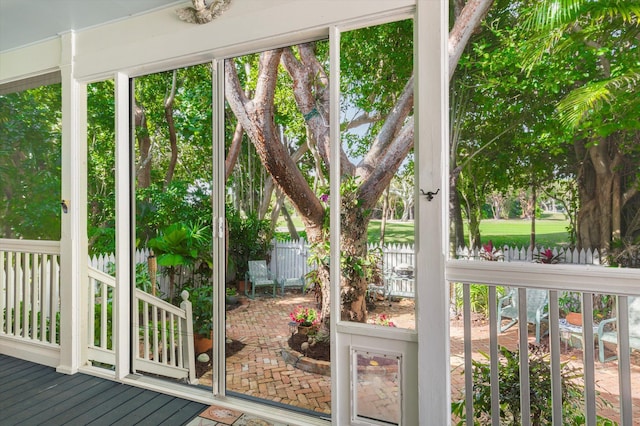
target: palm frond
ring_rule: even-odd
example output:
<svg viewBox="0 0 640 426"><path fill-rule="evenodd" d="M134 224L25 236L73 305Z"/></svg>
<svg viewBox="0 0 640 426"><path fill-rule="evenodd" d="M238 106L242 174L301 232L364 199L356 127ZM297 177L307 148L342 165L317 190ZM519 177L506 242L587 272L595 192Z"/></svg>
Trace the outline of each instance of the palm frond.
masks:
<svg viewBox="0 0 640 426"><path fill-rule="evenodd" d="M638 86L640 82L640 71L631 70L623 75L590 83L572 91L558 104L557 110L561 123L572 129L577 127L590 116L600 110L604 104L612 101L618 92L638 92Z"/></svg>
<svg viewBox="0 0 640 426"><path fill-rule="evenodd" d="M640 3L636 0L600 0L593 2L585 2L584 8L584 12L589 14L590 18L593 20L611 19L622 18L623 23L638 24L638 19L640 16Z"/></svg>
<svg viewBox="0 0 640 426"><path fill-rule="evenodd" d="M563 27L570 23L575 21L582 12L585 6L589 2L586 0L546 0L537 3L531 11L529 17L524 21L524 26L527 30L542 31L554 28Z"/></svg>

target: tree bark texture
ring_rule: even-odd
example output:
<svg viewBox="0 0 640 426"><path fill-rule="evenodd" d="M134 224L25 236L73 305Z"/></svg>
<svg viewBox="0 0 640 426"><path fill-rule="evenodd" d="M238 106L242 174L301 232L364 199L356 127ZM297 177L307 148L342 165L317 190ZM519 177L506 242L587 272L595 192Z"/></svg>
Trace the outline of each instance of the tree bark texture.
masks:
<svg viewBox="0 0 640 426"><path fill-rule="evenodd" d="M136 105L134 118L136 130L136 138L138 142L138 148L140 157L136 173L138 188L146 188L150 186L151 182L152 154L151 156L151 141L147 124L145 110L138 105Z"/></svg>
<svg viewBox="0 0 640 426"><path fill-rule="evenodd" d="M276 184L287 196L302 218L310 244L326 243L327 233L324 227L325 209L284 147L279 141L274 120L274 97L279 63L281 63L293 80L293 92L298 109L305 119L308 131L321 159L328 171L332 166L329 156L331 141L329 137L329 84L327 74L315 54L313 42L297 46L297 56L290 47L263 52L260 57L255 93L252 99L242 90L234 61L229 59L225 65L226 98L239 123L251 140L263 165ZM385 119L380 131L373 141L369 150L357 165L352 162L341 147L340 176L355 177L358 187L354 196L359 202L359 208L342 211L341 252L348 258L367 259L366 232L369 217L365 212L372 209L389 184L414 144L414 126L412 113L414 100L413 76L407 82L394 107ZM484 17L493 0L470 0L461 11L449 38L450 77L469 38ZM365 277L354 272L341 271L342 316L357 321L366 321L365 295L368 283ZM329 271L325 264L318 267L318 279L323 282L322 297L323 320L328 313L329 299Z"/></svg>

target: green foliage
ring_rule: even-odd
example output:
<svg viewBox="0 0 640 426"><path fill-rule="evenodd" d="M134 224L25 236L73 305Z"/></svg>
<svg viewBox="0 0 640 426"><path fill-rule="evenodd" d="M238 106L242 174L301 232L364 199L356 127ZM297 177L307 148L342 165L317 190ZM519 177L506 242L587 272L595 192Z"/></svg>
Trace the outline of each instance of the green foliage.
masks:
<svg viewBox="0 0 640 426"><path fill-rule="evenodd" d="M520 373L519 352L501 346L499 349L500 357L498 364L500 419L500 424L507 425L520 425ZM551 425L552 413L551 382L551 368L548 356L537 352L529 352L530 405L531 421L533 426ZM577 425L584 425L584 416L582 412L582 385L580 381L582 374L579 368L563 363L561 367L561 395L563 411L563 418L566 424ZM489 355L481 353L488 361L472 360L473 372L473 402L474 424L478 425L491 423L491 392ZM460 419L458 426L464 425L466 419L465 402L463 398L452 403L452 413ZM598 425L614 424L610 420L599 418Z"/></svg>
<svg viewBox="0 0 640 426"><path fill-rule="evenodd" d="M607 262L610 266L631 267L640 268L640 235L636 238L629 237L621 238L615 238L611 243L611 245L606 257Z"/></svg>
<svg viewBox="0 0 640 426"><path fill-rule="evenodd" d="M174 223L161 232L159 236L149 241L149 247L153 249L157 258L158 265L173 268L183 266L192 266L198 260L204 261L210 263L210 257L211 227L197 224Z"/></svg>
<svg viewBox="0 0 640 426"><path fill-rule="evenodd" d="M251 212L244 216L238 211L231 206L227 205L226 215L229 234L229 256L232 260L236 268L238 279L243 279L248 269L248 261L253 260L266 260L268 263L271 247L271 240L272 236L270 222L264 219L259 219L255 212Z"/></svg>
<svg viewBox="0 0 640 426"><path fill-rule="evenodd" d="M8 320L6 307L2 311L2 317L5 324L3 328L0 331L5 332L8 334L21 334L23 329L27 325L26 322L28 321L27 335L34 340L42 339L41 324L42 312L38 311L36 315L35 324L32 321L32 312L29 308L26 313L26 318L24 315L24 303L22 300L19 305L17 322L18 326L14 328L16 316L16 311L13 307L10 311L11 313L11 321ZM54 343L60 344L60 312L56 312L56 320L54 333L56 338ZM51 320L50 315L45 317L45 339L48 343L51 339L51 327L50 329Z"/></svg>
<svg viewBox="0 0 640 426"><path fill-rule="evenodd" d="M472 312L480 314L487 318L489 317L489 286L481 284L470 284L470 308ZM464 306L463 291L463 284L458 283L455 288L456 296L456 307L460 312ZM504 295L505 291L503 287L496 287L496 297L498 298Z"/></svg>
<svg viewBox="0 0 640 426"><path fill-rule="evenodd" d="M156 236L157 230L166 228L175 223L196 223L203 224L211 222L212 214L212 207L209 184L199 181L194 183L178 179L175 179L163 189L162 184L154 184L147 188L139 188L136 192L137 234L143 243Z"/></svg>
<svg viewBox="0 0 640 426"><path fill-rule="evenodd" d="M110 297L105 307L107 311L106 316L106 328L106 349L113 349L113 302ZM102 309L103 305L99 303L95 305L94 312L94 346L100 346L102 342L100 340L101 336L102 320Z"/></svg>
<svg viewBox="0 0 640 426"><path fill-rule="evenodd" d="M113 79L101 82L87 84L87 167L88 179L87 183L89 255L115 252L115 110L114 85Z"/></svg>
<svg viewBox="0 0 640 426"><path fill-rule="evenodd" d="M189 299L192 303L192 307L194 327L194 333L206 336L210 336L213 328L213 289L211 285L204 285L197 287L188 287L184 288L189 292Z"/></svg>
<svg viewBox="0 0 640 426"><path fill-rule="evenodd" d="M195 223L190 224L180 223L174 223L161 232L159 236L150 240L148 246L154 250L158 265L166 267L169 275L170 285L169 298L173 299L180 292L174 292L176 275L186 269L191 271L191 280L195 278L195 267L199 267L199 272L207 272L212 268L211 233L211 227ZM185 283L179 282L180 287Z"/></svg>
<svg viewBox="0 0 640 426"><path fill-rule="evenodd" d="M54 84L0 96L0 237L13 238L59 240L61 228L61 84Z"/></svg>
<svg viewBox="0 0 640 426"><path fill-rule="evenodd" d="M563 292L561 296L558 299L559 305L559 309L566 314L570 312L581 312L581 308L582 306L581 302L580 293L576 292Z"/></svg>

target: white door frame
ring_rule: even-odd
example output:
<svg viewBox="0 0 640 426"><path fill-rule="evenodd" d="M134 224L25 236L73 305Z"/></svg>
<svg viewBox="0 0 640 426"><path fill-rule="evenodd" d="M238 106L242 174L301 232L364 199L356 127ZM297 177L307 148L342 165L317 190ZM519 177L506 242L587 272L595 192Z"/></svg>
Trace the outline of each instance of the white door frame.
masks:
<svg viewBox="0 0 640 426"><path fill-rule="evenodd" d="M341 303L332 303L331 307L332 389L332 425L382 425L387 423L358 416L357 403L354 399L357 387L355 377L356 373L354 357L358 351L369 351L379 354L394 354L401 358L398 371L400 386L400 414L399 425L418 425L418 384L416 372L418 368L418 334L413 330L389 328L353 322L341 321ZM374 25L380 22L360 22L357 27L335 26L330 27L330 109L330 117L340 117L340 38L341 32L368 25ZM331 150L330 201L331 206L340 206L340 152L341 145L340 120L332 119L330 125ZM330 212L330 244L331 250L330 259L331 265L340 265L340 208L332 208ZM340 301L340 290L341 272L339 268L332 268L330 272L331 290L331 301Z"/></svg>

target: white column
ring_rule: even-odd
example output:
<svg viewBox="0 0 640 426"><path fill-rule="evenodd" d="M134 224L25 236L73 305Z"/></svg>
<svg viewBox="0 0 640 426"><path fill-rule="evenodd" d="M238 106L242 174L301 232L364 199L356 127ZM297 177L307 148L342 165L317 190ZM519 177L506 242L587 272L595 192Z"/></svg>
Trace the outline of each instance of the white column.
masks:
<svg viewBox="0 0 640 426"><path fill-rule="evenodd" d="M121 380L131 372L130 347L132 342L130 329L138 322L131 319L131 288L133 279L131 269L132 242L135 238L134 231L135 212L131 204L131 197L134 189L131 177L131 155L130 132L131 120L129 88L129 77L122 73L117 73L115 77L115 114L116 146L115 150L116 168L116 277L114 316L114 340L116 360L116 379Z"/></svg>
<svg viewBox="0 0 640 426"><path fill-rule="evenodd" d="M415 147L418 169L416 196L417 202L416 227L417 238L416 249L416 264L421 265L417 270L417 326L419 342L418 382L420 425L450 425L450 361L448 286L445 281L444 268L447 250L447 217L445 213L448 205L448 64L447 48L448 32L448 2L439 0L418 0L416 6L415 35L416 44L415 81L415 112L416 120ZM420 188L426 192L440 190L431 201L419 193Z"/></svg>
<svg viewBox="0 0 640 426"><path fill-rule="evenodd" d="M67 213L62 212L61 225L60 290L61 309L60 332L60 360L57 371L69 374L76 373L83 360L82 349L86 342L86 306L81 305L88 281L87 270L87 159L86 132L86 86L77 82L74 77L75 34L71 31L61 35L61 55L62 101L62 136L61 195L67 207Z"/></svg>

